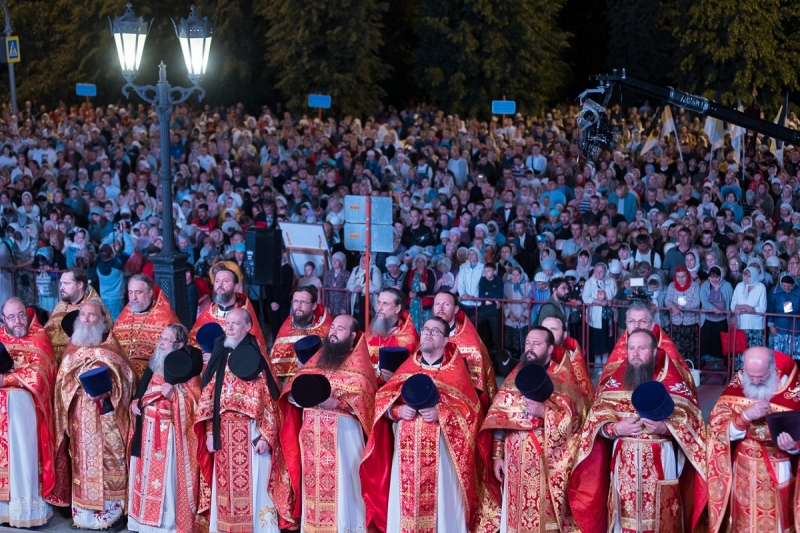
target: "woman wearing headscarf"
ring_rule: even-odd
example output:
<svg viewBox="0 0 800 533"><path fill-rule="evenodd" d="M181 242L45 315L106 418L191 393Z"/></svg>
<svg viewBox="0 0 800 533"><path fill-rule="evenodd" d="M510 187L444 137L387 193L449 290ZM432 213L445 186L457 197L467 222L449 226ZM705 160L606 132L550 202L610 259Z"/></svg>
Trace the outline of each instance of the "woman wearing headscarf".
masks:
<svg viewBox="0 0 800 533"><path fill-rule="evenodd" d="M14 235L14 246L12 250L16 278L15 283L16 295L24 301L27 305L31 306L36 305L33 285L34 281L34 277L32 273L26 269L30 268L34 260L35 254L38 249L38 227L34 224L27 224L22 227L15 223L10 226L15 228Z"/></svg>
<svg viewBox="0 0 800 533"><path fill-rule="evenodd" d="M664 305L670 308L670 315L672 327L671 337L681 355L686 359L696 362L698 346L697 340L698 336L699 313L697 311L700 307L700 288L697 282L692 279L689 271L684 265L675 269L673 280L667 288Z"/></svg>
<svg viewBox="0 0 800 533"><path fill-rule="evenodd" d="M417 331L421 330L423 323L432 315L433 295L433 291L435 283L435 277L432 271L427 268L427 256L421 253L416 255L413 261L413 269L408 272L403 285L403 291L407 296L407 302L409 313L415 326Z"/></svg>
<svg viewBox="0 0 800 533"><path fill-rule="evenodd" d="M689 250L684 254L685 262L685 266L689 273L692 280L699 283L698 276L700 269L701 264L697 253L693 251Z"/></svg>
<svg viewBox="0 0 800 533"><path fill-rule="evenodd" d="M587 250L581 250L578 255L578 261L575 270L577 274L579 279L588 280L590 276L592 270L591 263L591 253Z"/></svg>
<svg viewBox="0 0 800 533"><path fill-rule="evenodd" d="M350 304L349 308L351 316L357 319L361 331L365 331L365 318L366 304L365 300L366 288L366 256L362 254L359 265L351 273L347 283L347 289L350 293ZM370 298L370 310L375 311L377 304L377 297L382 285L382 276L379 270L371 259L369 268L370 268L369 290Z"/></svg>
<svg viewBox="0 0 800 533"><path fill-rule="evenodd" d="M727 315L733 293L733 287L722 277L722 269L718 266L712 266L709 270L709 278L700 286L700 294L701 308L709 312L702 313L700 318L701 326L701 343L700 353L702 358L707 356L716 359L723 359L723 354L720 339L720 333L728 331L728 324Z"/></svg>
<svg viewBox="0 0 800 533"><path fill-rule="evenodd" d="M590 348L596 365L605 364L614 342L612 323L612 300L617 290L616 282L607 275L607 264L600 262L595 265L591 276L586 282L583 292L583 302L588 305L587 318L590 334Z"/></svg>
<svg viewBox="0 0 800 533"><path fill-rule="evenodd" d="M348 313L349 302L346 290L348 281L350 274L345 268L346 262L346 255L342 252L335 252L332 257L332 262L333 268L324 272L322 285L324 297L324 305L333 317Z"/></svg>
<svg viewBox="0 0 800 533"><path fill-rule="evenodd" d="M759 274L753 266L749 266L744 270L742 281L735 287L729 309L735 313L737 329L744 331L747 339L747 347L764 346L765 317L753 313L765 313L767 308L767 297L765 285L758 280ZM742 354L737 354L734 370L738 371L742 366Z"/></svg>
<svg viewBox="0 0 800 533"><path fill-rule="evenodd" d="M514 266L504 285L504 299L516 301L512 303L508 303L503 307L505 324L505 347L515 359L519 359L522 353L528 330L530 308L528 296L531 290L531 285L527 280L521 267Z"/></svg>

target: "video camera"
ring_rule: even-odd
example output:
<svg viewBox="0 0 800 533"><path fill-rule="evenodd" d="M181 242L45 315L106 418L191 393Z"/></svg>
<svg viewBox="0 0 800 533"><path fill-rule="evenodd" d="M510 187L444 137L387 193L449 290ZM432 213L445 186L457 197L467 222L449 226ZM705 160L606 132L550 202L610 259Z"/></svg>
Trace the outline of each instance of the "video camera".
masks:
<svg viewBox="0 0 800 533"><path fill-rule="evenodd" d="M622 134L620 127L610 125L606 110L603 106L588 98L583 101L581 110L577 118L577 124L582 133L579 143L580 149L584 156L592 160L596 159L601 150L612 150L616 145L614 137Z"/></svg>

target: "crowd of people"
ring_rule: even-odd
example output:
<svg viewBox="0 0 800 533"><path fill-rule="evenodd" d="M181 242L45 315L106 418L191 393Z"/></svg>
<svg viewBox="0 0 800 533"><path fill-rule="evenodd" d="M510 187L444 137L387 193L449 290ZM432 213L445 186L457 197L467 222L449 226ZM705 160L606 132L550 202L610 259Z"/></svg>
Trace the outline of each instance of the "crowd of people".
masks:
<svg viewBox="0 0 800 533"><path fill-rule="evenodd" d="M26 527L44 524L55 506L71 506L76 529L117 528L126 513L129 529L146 533L210 531L241 533L298 528L308 531L671 531L704 528L779 532L791 526L792 455L799 452L788 427L766 425L766 414L800 409L795 361L800 359L800 150L756 136L745 154L728 145L712 151L699 117L676 110L677 135L645 146L645 132L658 127L651 107L609 110L610 121L623 127L620 142L592 162L581 157L575 108L558 108L540 116L468 121L428 107L385 111L374 118L319 121L263 110L176 108L169 140L159 140L156 113L146 106L37 108L29 104L0 124L0 298L4 303L2 341L13 363L0 382L0 457L24 457L0 475L0 522ZM276 229L284 222L322 225L331 263L294 269L289 247L282 256L281 283L258 287L244 278L245 233L250 227ZM344 247L344 202L347 195L392 197L394 251L367 258ZM186 275L190 315L183 325L154 283L152 257L161 251L163 231L171 231L191 266ZM707 433L688 362L730 368L733 378L711 415ZM174 180L174 228L161 227L160 150L169 150ZM664 404L643 407L635 398L637 389ZM38 431L13 441L35 414ZM758 460L770 464L768 480ZM597 468L614 474L598 480Z"/></svg>

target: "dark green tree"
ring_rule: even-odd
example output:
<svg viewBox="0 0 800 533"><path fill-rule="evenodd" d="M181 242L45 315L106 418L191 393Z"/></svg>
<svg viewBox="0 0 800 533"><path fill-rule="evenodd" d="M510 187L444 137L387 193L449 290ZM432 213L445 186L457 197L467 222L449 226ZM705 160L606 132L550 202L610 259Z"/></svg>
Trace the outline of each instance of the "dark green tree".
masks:
<svg viewBox="0 0 800 533"><path fill-rule="evenodd" d="M796 90L800 85L800 73L796 67L800 62L800 4L794 0L764 0L756 3L721 0L689 3L684 0L675 1L679 12L684 11L675 30L679 43L675 59L675 77L681 89L701 93L712 99L719 89L724 105L734 105L741 96L747 102L754 88L758 90L760 103L769 111L767 116L777 111L785 90Z"/></svg>
<svg viewBox="0 0 800 533"><path fill-rule="evenodd" d="M607 0L606 18L610 32L609 51L607 68L625 68L629 75L658 84L667 83L672 70L671 55L676 45L663 4L658 0Z"/></svg>
<svg viewBox="0 0 800 533"><path fill-rule="evenodd" d="M381 63L379 53L383 45L381 15L387 9L387 1L381 0L265 0L264 13L270 25L267 35L267 63L275 71L276 87L283 96L287 107L296 112L306 109L308 93L330 94L334 108L346 114L359 115L374 113L385 93L380 84L387 76L389 67Z"/></svg>
<svg viewBox="0 0 800 533"><path fill-rule="evenodd" d="M519 0L512 2L497 2L493 0L421 0L418 12L417 31L421 40L415 52L415 73L423 90L443 108L469 116L486 116L490 110L490 101L504 97L517 102L518 110L527 113L538 111L553 98L567 80L570 69L561 56L570 35L558 27L556 20L564 0Z"/></svg>

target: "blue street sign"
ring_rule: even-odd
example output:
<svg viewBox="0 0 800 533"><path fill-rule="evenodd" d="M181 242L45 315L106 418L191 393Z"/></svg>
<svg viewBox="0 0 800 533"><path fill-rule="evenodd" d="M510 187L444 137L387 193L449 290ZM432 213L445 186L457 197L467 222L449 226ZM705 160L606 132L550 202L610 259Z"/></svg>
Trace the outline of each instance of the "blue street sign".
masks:
<svg viewBox="0 0 800 533"><path fill-rule="evenodd" d="M501 115L514 115L516 112L516 101L499 100L501 101L492 101L492 114Z"/></svg>
<svg viewBox="0 0 800 533"><path fill-rule="evenodd" d="M97 95L96 86L95 84L78 83L76 86L76 92L77 96L95 97Z"/></svg>
<svg viewBox="0 0 800 533"><path fill-rule="evenodd" d="M20 58L19 37L15 36L5 38L6 57L8 63L15 63L20 62Z"/></svg>
<svg viewBox="0 0 800 533"><path fill-rule="evenodd" d="M309 94L308 99L308 106L314 108L329 109L331 106L331 96L327 95Z"/></svg>

